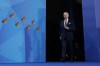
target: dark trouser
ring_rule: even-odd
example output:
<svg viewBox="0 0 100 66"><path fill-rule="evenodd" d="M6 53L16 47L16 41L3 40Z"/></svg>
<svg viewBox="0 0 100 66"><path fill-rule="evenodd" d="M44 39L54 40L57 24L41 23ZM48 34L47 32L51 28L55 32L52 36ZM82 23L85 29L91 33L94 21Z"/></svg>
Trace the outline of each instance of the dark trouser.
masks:
<svg viewBox="0 0 100 66"><path fill-rule="evenodd" d="M62 40L62 59L65 60L66 60L66 54L68 54L68 56L70 59L71 61L73 58L73 40Z"/></svg>

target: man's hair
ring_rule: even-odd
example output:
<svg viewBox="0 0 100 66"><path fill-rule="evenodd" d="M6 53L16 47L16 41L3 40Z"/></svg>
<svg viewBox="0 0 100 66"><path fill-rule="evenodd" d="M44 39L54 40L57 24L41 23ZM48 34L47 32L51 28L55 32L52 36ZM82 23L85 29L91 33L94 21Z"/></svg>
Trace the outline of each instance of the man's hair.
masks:
<svg viewBox="0 0 100 66"><path fill-rule="evenodd" d="M67 12L65 12L62 14L67 13L69 16L69 13Z"/></svg>

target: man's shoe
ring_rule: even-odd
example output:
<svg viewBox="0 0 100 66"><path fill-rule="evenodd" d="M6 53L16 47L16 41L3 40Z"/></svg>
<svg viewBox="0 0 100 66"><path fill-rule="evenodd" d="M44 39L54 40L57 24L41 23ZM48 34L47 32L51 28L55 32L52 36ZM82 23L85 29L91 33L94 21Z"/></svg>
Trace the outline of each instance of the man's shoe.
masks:
<svg viewBox="0 0 100 66"><path fill-rule="evenodd" d="M61 62L66 62L65 59L60 59Z"/></svg>

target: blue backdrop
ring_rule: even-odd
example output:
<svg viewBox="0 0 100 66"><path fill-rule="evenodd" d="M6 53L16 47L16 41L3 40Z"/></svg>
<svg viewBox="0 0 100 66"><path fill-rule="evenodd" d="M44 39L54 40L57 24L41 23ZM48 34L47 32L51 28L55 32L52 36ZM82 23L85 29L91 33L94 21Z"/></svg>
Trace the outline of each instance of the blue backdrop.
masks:
<svg viewBox="0 0 100 66"><path fill-rule="evenodd" d="M44 0L0 0L0 63L15 63L32 62L45 62L46 55L45 54L45 46L46 38L45 40L46 35L45 33L46 11L46 1ZM11 12L14 12L14 18L10 18L9 16ZM2 20L5 18L7 18L7 23L5 24L2 23ZM20 26L18 27L15 26L15 24L18 20L20 22ZM25 16L26 18L25 22L21 21L22 16ZM28 29L25 27L29 24L31 25L30 29ZM36 31L37 26L38 27L40 28L40 31ZM34 21L35 19L35 23L33 24L31 23L33 19Z"/></svg>

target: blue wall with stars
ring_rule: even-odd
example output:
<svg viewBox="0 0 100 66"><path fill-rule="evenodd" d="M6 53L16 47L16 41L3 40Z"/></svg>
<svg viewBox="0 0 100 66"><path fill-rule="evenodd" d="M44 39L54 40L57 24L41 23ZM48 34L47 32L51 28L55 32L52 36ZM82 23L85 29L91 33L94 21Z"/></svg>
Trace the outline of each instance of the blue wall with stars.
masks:
<svg viewBox="0 0 100 66"><path fill-rule="evenodd" d="M34 62L45 62L46 60L45 50L46 46L45 48L46 42L45 44L46 40L45 32L46 26L45 28L46 20L46 1L44 0L0 0L0 63L17 63ZM3 18L4 19L7 18L7 23L5 24L2 23ZM9 16L12 11L14 14L14 18L9 17ZM21 19L21 17L24 17L22 16L26 17L26 21L25 19L24 23ZM20 23L20 26L17 26L15 25L17 21ZM26 27L29 23L30 25L30 29L27 29ZM35 19L35 23L33 24L31 23L33 19L34 21ZM36 31L36 28L39 27L39 31Z"/></svg>

